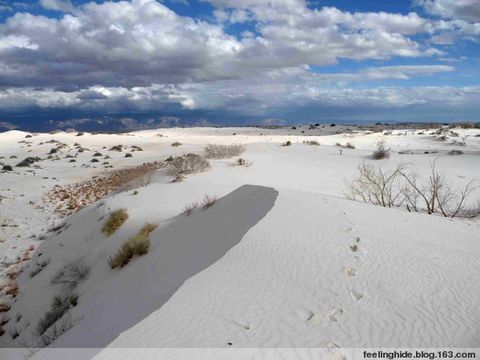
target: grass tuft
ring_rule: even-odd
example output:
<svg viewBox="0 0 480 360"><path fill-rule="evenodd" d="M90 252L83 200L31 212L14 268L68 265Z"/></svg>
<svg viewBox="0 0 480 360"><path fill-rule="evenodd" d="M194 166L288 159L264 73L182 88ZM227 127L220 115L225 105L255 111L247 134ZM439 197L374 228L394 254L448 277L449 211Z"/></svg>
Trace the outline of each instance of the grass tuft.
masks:
<svg viewBox="0 0 480 360"><path fill-rule="evenodd" d="M102 233L107 234L105 235L110 236L118 230L121 226L128 218L128 214L126 209L122 208L111 213L109 218L102 228Z"/></svg>
<svg viewBox="0 0 480 360"><path fill-rule="evenodd" d="M148 253L150 245L149 235L158 226L153 224L145 224L143 227L135 236L124 242L116 254L108 259L109 264L112 269L123 266L127 265L134 256L140 256Z"/></svg>

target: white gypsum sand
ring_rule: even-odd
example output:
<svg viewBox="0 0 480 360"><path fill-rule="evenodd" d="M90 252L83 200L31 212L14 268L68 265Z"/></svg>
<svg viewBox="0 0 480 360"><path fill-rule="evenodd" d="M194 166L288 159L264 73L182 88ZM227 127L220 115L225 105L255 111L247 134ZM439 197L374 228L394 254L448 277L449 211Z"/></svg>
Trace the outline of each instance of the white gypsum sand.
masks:
<svg viewBox="0 0 480 360"><path fill-rule="evenodd" d="M480 317L477 310L480 287L475 277L480 269L479 219L450 218L406 211L405 207L390 209L345 199L345 183L355 178L362 163L392 168L402 164L427 179L433 160L456 188L480 177L480 130L450 129L459 134L440 141L433 130L395 130L390 134L328 128L311 130L304 126L296 129L222 128L159 129L122 134L35 134L25 139L27 133L15 131L0 134L0 162L13 166L13 171L0 172L0 196L2 268L2 300L11 310L0 314L9 319L0 338L1 347L38 347L37 325L49 309L53 298L65 290L50 281L65 265L80 259L89 269L88 275L74 288L79 303L68 311L72 326L53 340L49 347L326 347L335 344L342 347L479 347ZM236 166L238 157L210 161L212 170L187 176L183 182L174 183L161 167L144 187L115 191L66 218L53 212L52 206L44 202L44 194L57 185L73 184L116 170L191 152L200 154L205 144L245 144L246 150L241 156L250 166ZM146 222L159 225L151 234L148 254L134 258L125 267L111 270L107 261L125 241L135 235ZM110 213L124 207L129 215L127 221L110 237L100 232ZM369 160L377 141L383 139L392 151L389 159ZM14 167L25 158L39 156L42 160L28 167ZM207 210L200 206L205 195L216 196L217 202ZM16 298L6 294L13 280L19 288ZM180 214L194 201L200 205L188 216ZM123 145L122 152L108 150L115 145ZM318 141L320 146L304 144L308 139ZM453 142L467 135L464 146ZM99 358L109 358L109 351L98 353ZM462 151L463 155L447 155L452 150ZM351 142L355 149L337 147ZM99 162L90 162L99 151ZM52 148L59 149L47 159ZM292 146L280 146L290 140ZM37 357L48 355L40 350Z"/></svg>

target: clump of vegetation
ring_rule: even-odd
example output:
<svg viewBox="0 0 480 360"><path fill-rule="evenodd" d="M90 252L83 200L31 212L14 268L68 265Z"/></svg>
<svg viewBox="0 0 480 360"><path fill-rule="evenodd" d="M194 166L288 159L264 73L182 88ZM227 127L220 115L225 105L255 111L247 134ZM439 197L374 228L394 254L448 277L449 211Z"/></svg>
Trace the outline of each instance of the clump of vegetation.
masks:
<svg viewBox="0 0 480 360"><path fill-rule="evenodd" d="M245 166L247 167L251 166L252 163L247 160L243 158L238 158L235 164L235 165L240 166Z"/></svg>
<svg viewBox="0 0 480 360"><path fill-rule="evenodd" d="M77 259L69 263L59 270L51 280L51 284L58 284L62 285L65 289L72 290L77 287L80 282L86 279L89 273L90 269L86 264L83 259Z"/></svg>
<svg viewBox="0 0 480 360"><path fill-rule="evenodd" d="M173 147L178 147L182 145L183 144L179 142L175 142L170 145Z"/></svg>
<svg viewBox="0 0 480 360"><path fill-rule="evenodd" d="M364 202L387 207L406 207L408 211L420 212L424 211L430 214L438 213L446 217L465 217L472 218L480 215L480 200L475 207L471 205L470 197L476 188L473 181L469 182L462 188L456 188L449 184L445 175L437 170L435 162L431 164L429 179L421 185L417 173L409 172L402 166L390 170L378 169L364 164L359 167L360 173L358 178L348 184L347 198L358 199Z"/></svg>
<svg viewBox="0 0 480 360"><path fill-rule="evenodd" d="M111 268L122 267L128 264L134 256L140 256L145 254L148 252L150 245L150 241L149 236L152 231L154 231L157 225L151 224L145 224L143 227L136 235L125 242L122 245L115 255L109 258L108 262Z"/></svg>
<svg viewBox="0 0 480 360"><path fill-rule="evenodd" d="M132 157L134 156L130 153L126 153L124 157L127 158Z"/></svg>
<svg viewBox="0 0 480 360"><path fill-rule="evenodd" d="M214 206L215 202L216 202L216 198L215 196L205 195L203 201L202 200L202 205L203 209L207 209Z"/></svg>
<svg viewBox="0 0 480 360"><path fill-rule="evenodd" d="M116 146L112 146L109 150L110 151L116 151L121 152L123 150L123 146L121 145L114 145Z"/></svg>
<svg viewBox="0 0 480 360"><path fill-rule="evenodd" d="M48 259L41 262L37 262L36 266L37 267L30 272L30 277L32 278L36 276L38 274L50 263L50 259Z"/></svg>
<svg viewBox="0 0 480 360"><path fill-rule="evenodd" d="M464 153L460 150L452 150L448 152L448 155L461 155Z"/></svg>
<svg viewBox="0 0 480 360"><path fill-rule="evenodd" d="M291 146L292 144L293 143L289 140L283 143L282 144L283 147Z"/></svg>
<svg viewBox="0 0 480 360"><path fill-rule="evenodd" d="M78 303L78 295L74 294L68 294L66 295L59 295L55 296L51 304L50 309L38 323L36 330L38 335L42 335L54 324L71 308L75 307Z"/></svg>
<svg viewBox="0 0 480 360"><path fill-rule="evenodd" d="M373 152L372 157L372 159L377 160L389 158L390 154L390 149L386 147L386 144L384 140L379 140L376 144L377 149Z"/></svg>
<svg viewBox="0 0 480 360"><path fill-rule="evenodd" d="M102 233L107 234L105 235L110 236L118 230L121 226L128 218L128 214L126 209L122 208L111 213L109 218L102 228Z"/></svg>
<svg viewBox="0 0 480 360"><path fill-rule="evenodd" d="M241 154L245 151L245 147L242 145L227 145L213 144L209 144L204 147L205 158L218 159L230 158L235 156L239 156Z"/></svg>
<svg viewBox="0 0 480 360"><path fill-rule="evenodd" d="M185 208L182 214L186 216L190 216L193 212L194 209L198 207L198 203L197 202L193 202L192 204L185 206Z"/></svg>
<svg viewBox="0 0 480 360"><path fill-rule="evenodd" d="M314 140L307 140L309 141L304 141L304 143L308 145L318 146L321 144L318 141Z"/></svg>
<svg viewBox="0 0 480 360"><path fill-rule="evenodd" d="M181 175L182 176L189 174L203 172L211 168L210 163L205 159L199 155L191 153L185 155L176 157L175 158L167 159L166 164L167 175L177 176Z"/></svg>
<svg viewBox="0 0 480 360"><path fill-rule="evenodd" d="M39 157L28 157L26 158L16 165L18 167L28 167L41 160Z"/></svg>
<svg viewBox="0 0 480 360"><path fill-rule="evenodd" d="M337 141L336 145L337 147L349 149L355 149L355 146L349 142L348 142L344 144L338 143Z"/></svg>

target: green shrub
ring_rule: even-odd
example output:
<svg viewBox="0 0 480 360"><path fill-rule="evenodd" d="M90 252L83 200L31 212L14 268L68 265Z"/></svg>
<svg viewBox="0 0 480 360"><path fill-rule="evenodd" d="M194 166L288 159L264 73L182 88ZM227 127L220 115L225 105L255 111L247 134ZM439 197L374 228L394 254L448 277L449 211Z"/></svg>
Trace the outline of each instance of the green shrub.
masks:
<svg viewBox="0 0 480 360"><path fill-rule="evenodd" d="M109 236L116 232L120 227L128 218L128 214L126 210L127 209L121 209L115 210L115 211L111 213L109 218L102 228L102 233L107 234L105 235Z"/></svg>
<svg viewBox="0 0 480 360"><path fill-rule="evenodd" d="M108 261L111 268L122 267L128 264L134 256L140 256L145 254L148 252L150 244L149 235L158 226L153 224L145 224L143 227L136 235L125 242L122 245L115 255L109 258Z"/></svg>

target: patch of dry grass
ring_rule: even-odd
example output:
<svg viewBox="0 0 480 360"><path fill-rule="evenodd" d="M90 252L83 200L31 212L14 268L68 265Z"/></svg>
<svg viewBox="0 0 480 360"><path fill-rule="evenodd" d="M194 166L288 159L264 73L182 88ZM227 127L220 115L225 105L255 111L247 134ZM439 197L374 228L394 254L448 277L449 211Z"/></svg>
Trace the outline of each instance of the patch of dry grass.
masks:
<svg viewBox="0 0 480 360"><path fill-rule="evenodd" d="M112 269L123 266L127 265L134 256L140 256L148 253L150 245L150 241L149 236L152 231L154 231L157 225L151 224L145 224L143 227L135 236L124 242L116 254L108 259L108 263Z"/></svg>
<svg viewBox="0 0 480 360"><path fill-rule="evenodd" d="M174 158L170 158L165 161L167 174L179 178L178 181L183 180L184 175L196 173L203 172L211 168L210 162L199 155L191 153L182 156L178 156Z"/></svg>
<svg viewBox="0 0 480 360"><path fill-rule="evenodd" d="M218 159L230 158L235 156L239 156L241 154L245 151L245 146L241 145L229 145L213 144L209 144L204 147L205 158Z"/></svg>
<svg viewBox="0 0 480 360"><path fill-rule="evenodd" d="M118 230L121 226L128 218L128 214L126 209L122 208L111 213L109 218L102 228L102 233L107 234L105 235L110 236Z"/></svg>

